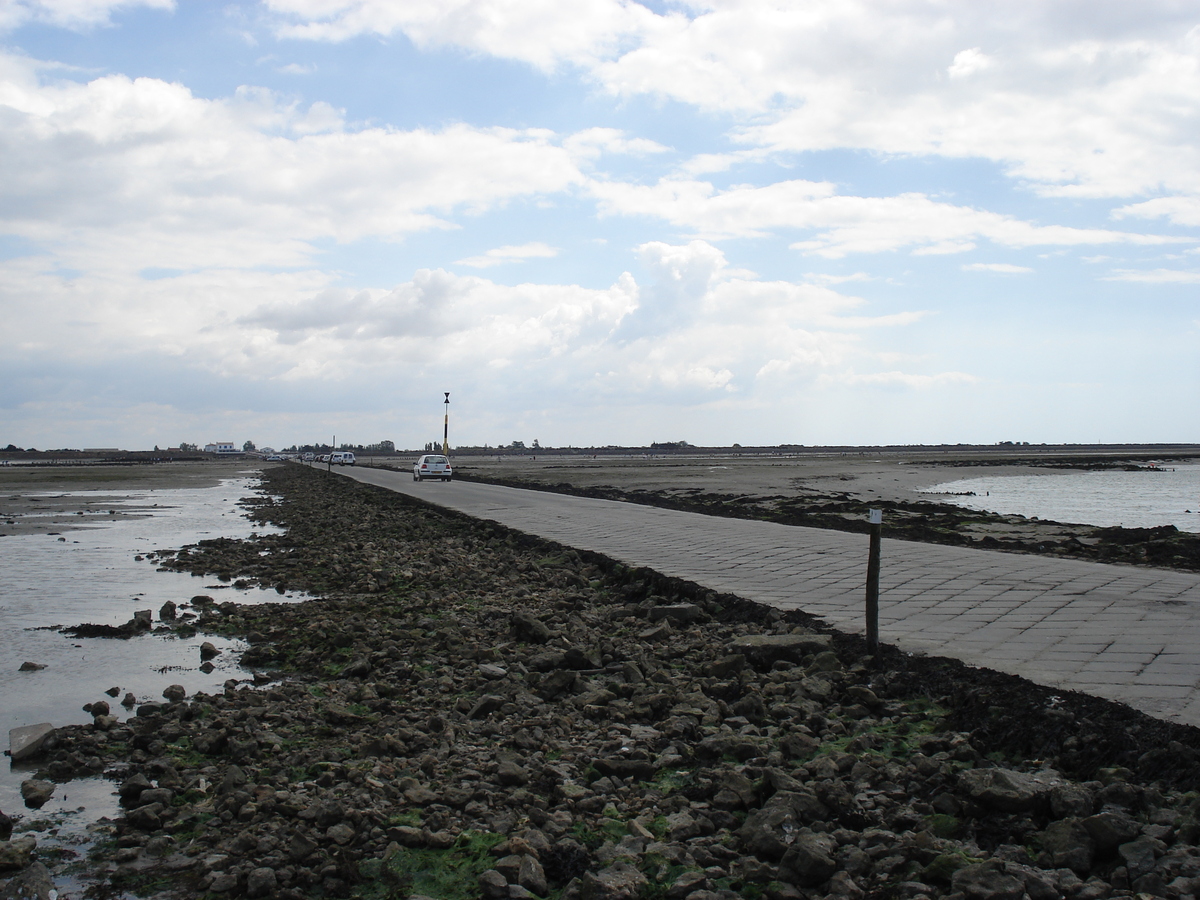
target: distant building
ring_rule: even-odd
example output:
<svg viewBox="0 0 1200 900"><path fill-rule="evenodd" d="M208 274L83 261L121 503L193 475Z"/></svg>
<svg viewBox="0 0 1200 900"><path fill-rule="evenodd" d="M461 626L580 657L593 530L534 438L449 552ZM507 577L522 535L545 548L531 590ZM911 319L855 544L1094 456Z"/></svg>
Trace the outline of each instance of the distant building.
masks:
<svg viewBox="0 0 1200 900"><path fill-rule="evenodd" d="M222 455L239 454L243 451L238 449L232 441L220 441L218 442L206 444L204 448L204 452L209 453L214 453Z"/></svg>

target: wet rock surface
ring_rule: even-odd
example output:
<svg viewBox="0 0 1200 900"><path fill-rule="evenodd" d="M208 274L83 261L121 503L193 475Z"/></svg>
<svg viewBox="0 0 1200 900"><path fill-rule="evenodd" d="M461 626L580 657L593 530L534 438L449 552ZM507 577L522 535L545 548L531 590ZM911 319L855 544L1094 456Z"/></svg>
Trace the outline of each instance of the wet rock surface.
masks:
<svg viewBox="0 0 1200 900"><path fill-rule="evenodd" d="M799 613L784 613L438 510L404 497L296 465L264 475L271 497L247 501L252 516L287 528L249 541L209 541L158 557L162 565L322 596L304 603L247 606L195 602L200 616L177 627L245 637L255 678L228 682L222 693L186 695L173 684L122 722L103 704L94 724L59 729L43 775L57 781L103 769L117 788L124 813L88 864L105 891L184 896L321 897L794 898L1004 900L1095 900L1142 895L1191 900L1200 884L1200 741L1196 730L1157 721L1118 705L946 660L905 656L890 648L871 658L858 638L832 632Z"/></svg>

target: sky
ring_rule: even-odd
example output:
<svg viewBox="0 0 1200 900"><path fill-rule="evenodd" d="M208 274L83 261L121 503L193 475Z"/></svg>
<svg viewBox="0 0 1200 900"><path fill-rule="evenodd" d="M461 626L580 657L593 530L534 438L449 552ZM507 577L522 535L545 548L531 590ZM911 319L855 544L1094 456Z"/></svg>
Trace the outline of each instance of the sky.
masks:
<svg viewBox="0 0 1200 900"><path fill-rule="evenodd" d="M982 3L946 0L571 0L268 0L226 3L161 0L0 0L0 446L144 449L228 440L266 445L440 441L448 390L451 445L609 446L685 440L695 445L1200 442L1200 6L1176 0Z"/></svg>

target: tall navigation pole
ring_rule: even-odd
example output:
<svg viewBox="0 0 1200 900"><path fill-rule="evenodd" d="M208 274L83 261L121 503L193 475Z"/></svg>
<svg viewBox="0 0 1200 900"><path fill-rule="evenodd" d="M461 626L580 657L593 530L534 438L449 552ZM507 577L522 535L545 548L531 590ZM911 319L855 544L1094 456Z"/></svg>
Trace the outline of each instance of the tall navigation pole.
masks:
<svg viewBox="0 0 1200 900"><path fill-rule="evenodd" d="M444 392L445 398L444 434L443 447L443 455L448 456L449 452L448 445L448 426L449 400L450 392Z"/></svg>

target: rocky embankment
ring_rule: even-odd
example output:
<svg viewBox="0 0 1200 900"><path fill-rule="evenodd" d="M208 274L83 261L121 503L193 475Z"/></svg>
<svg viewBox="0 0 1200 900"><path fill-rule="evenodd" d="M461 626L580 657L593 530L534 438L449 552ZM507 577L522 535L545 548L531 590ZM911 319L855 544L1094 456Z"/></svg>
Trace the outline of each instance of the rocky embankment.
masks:
<svg viewBox="0 0 1200 900"><path fill-rule="evenodd" d="M95 724L59 730L38 779L49 783L104 769L117 783L125 812L87 862L101 898L128 892L217 897L650 898L1057 900L1149 895L1188 900L1200 894L1200 744L1196 730L1153 720L1121 706L945 660L908 657L889 649L869 658L858 638L830 632L798 613L785 614L424 506L416 501L298 465L267 471L269 497L248 504L253 517L285 526L287 532L240 542L217 540L157 556L162 565L324 596L304 603L243 607L200 600L180 607L194 618L156 626L242 635L252 644L243 662L257 674L210 697L171 687L123 721L99 698L90 705ZM37 853L21 838L0 844L0 865L16 871Z"/></svg>

